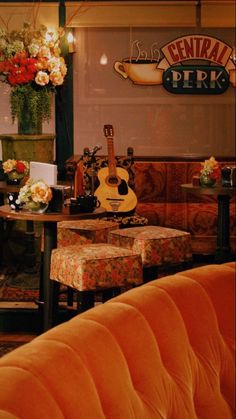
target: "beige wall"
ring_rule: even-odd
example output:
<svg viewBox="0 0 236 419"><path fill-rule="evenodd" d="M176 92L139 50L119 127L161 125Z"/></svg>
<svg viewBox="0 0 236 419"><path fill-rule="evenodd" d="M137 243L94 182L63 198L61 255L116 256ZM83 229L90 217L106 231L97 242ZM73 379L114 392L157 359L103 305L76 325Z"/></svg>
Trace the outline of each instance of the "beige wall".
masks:
<svg viewBox="0 0 236 419"><path fill-rule="evenodd" d="M126 27L131 25L135 27L193 27L200 23L202 27L235 27L235 0L201 0L200 2L196 0L169 0L165 1L161 0L153 1L145 0L136 2L127 0L123 1L113 1L107 2L103 1L89 2L72 2L66 1L67 17L67 26L76 27Z"/></svg>
<svg viewBox="0 0 236 419"><path fill-rule="evenodd" d="M230 85L225 93L218 95L178 95L167 92L162 85L146 86L133 84L129 78L125 79L114 70L114 63L130 55L130 45L134 39L142 41L143 49L149 50L152 44L157 43L158 49L177 37L192 33L193 29L165 28L92 28L79 28L75 31L76 37L76 52L73 57L74 61L74 101L75 115L74 122L75 154L80 154L84 147L91 147L99 143L103 146L100 154L107 154L107 147L103 132L103 124L112 124L114 128L114 142L116 154L125 154L128 146L133 146L136 156L167 156L200 155L230 156L235 154L235 88ZM205 33L223 40L231 46L234 42L234 31L230 29L219 29L209 28L200 30L201 34ZM101 59L105 56L107 60L107 64L101 64Z"/></svg>
<svg viewBox="0 0 236 419"><path fill-rule="evenodd" d="M23 2L19 3L12 3L0 2L0 26L9 30L16 29L20 29L24 22L28 22L37 27L38 25L43 24L51 28L55 28L58 27L58 7L57 3L41 3L43 2L27 3Z"/></svg>
<svg viewBox="0 0 236 419"><path fill-rule="evenodd" d="M139 38L148 49L153 42L157 42L159 48L176 37L193 33L203 33L218 37L235 47L235 0L204 0L200 2L192 0L181 1L144 1L134 2L128 1L106 2L66 2L68 26L76 27L76 52L74 56L74 102L75 112L74 127L75 137L74 144L76 153L81 153L84 147L102 144L101 154L106 154L106 141L103 135L103 124L110 123L114 125L115 139L115 149L118 154L125 154L128 146L134 147L136 155L183 155L210 154L227 156L235 154L235 89L231 87L222 96L200 96L172 95L165 91L163 86L137 86L119 76L114 70L114 62L130 55L130 41ZM100 61L104 54L107 59L107 65L101 65Z"/></svg>
<svg viewBox="0 0 236 419"><path fill-rule="evenodd" d="M115 130L115 150L117 154L124 154L128 146L133 146L137 155L175 155L210 154L227 156L235 154L234 140L235 136L235 90L231 86L223 95L190 97L172 95L165 91L163 86L153 87L135 86L127 80L122 79L113 69L114 62L128 55L130 46L130 39L141 39L148 48L152 42L157 42L159 47L174 38L186 34L203 32L218 37L233 46L235 42L235 0L202 0L200 10L195 0L181 1L101 2L66 2L67 25L76 28L76 52L73 56L74 64L74 150L77 155L86 147L101 143L103 147L101 154L106 154L106 141L103 136L103 124L112 123ZM6 25L9 29L20 28L24 21L28 21L37 26L41 23L54 27L58 25L58 3L11 3L0 2L0 26ZM5 133L16 132L16 127L12 127L10 113L7 86L0 85L0 130ZM44 126L44 132L54 132L53 122ZM104 53L108 59L108 65L100 65L100 58Z"/></svg>

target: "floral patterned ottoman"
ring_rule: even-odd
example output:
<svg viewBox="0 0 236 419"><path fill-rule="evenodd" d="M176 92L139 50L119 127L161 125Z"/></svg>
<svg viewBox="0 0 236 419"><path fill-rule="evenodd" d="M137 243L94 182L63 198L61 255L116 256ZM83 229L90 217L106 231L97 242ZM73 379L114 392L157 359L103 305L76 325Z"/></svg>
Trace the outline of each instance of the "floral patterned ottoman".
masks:
<svg viewBox="0 0 236 419"><path fill-rule="evenodd" d="M118 294L132 287L143 283L143 274L141 256L135 252L125 248L118 247L104 243L95 243L83 245L74 245L57 248L52 251L51 260L50 278L55 281L53 289L49 297L52 314L52 321L53 325L58 324L59 300L60 286L66 286L67 292L67 307L71 314L71 309L74 309L74 291L76 291L76 300L77 302L76 313L80 313L92 308L95 304L97 294L101 294L102 299L101 302L104 302Z"/></svg>
<svg viewBox="0 0 236 419"><path fill-rule="evenodd" d="M79 291L91 290L95 290L99 288L120 287L129 284L133 284L138 285L142 283L142 263L140 254L131 250L103 243L98 244L74 245L65 247L57 248L52 251L51 261L50 278Z"/></svg>
<svg viewBox="0 0 236 419"><path fill-rule="evenodd" d="M162 265L168 263L174 263L176 264L184 262L191 261L192 257L191 244L191 238L190 233L170 228L155 226L145 226L141 227L136 227L110 231L108 235L108 241L110 244L131 249L136 252L140 253L142 260L143 267L148 267Z"/></svg>
<svg viewBox="0 0 236 419"><path fill-rule="evenodd" d="M58 223L57 228L57 237L58 247L64 247L70 245L80 244L99 243L106 243L108 238L108 234L110 230L116 229L120 226L118 223L111 221L107 221L99 219L95 219L89 220L62 221Z"/></svg>

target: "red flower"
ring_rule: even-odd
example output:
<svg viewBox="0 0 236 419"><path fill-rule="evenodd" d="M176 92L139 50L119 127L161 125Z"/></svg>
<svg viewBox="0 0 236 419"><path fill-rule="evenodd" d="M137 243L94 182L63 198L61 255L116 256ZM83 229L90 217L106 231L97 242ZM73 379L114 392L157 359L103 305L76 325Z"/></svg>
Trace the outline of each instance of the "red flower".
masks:
<svg viewBox="0 0 236 419"><path fill-rule="evenodd" d="M27 66L28 71L31 73L35 74L37 70L36 67L35 63L30 64L30 62Z"/></svg>
<svg viewBox="0 0 236 419"><path fill-rule="evenodd" d="M18 161L17 160L16 165L15 167L17 172L20 173L24 173L26 169L26 167L24 163L20 161Z"/></svg>
<svg viewBox="0 0 236 419"><path fill-rule="evenodd" d="M0 62L0 72L8 72L9 70L10 64L9 60L4 61Z"/></svg>
<svg viewBox="0 0 236 419"><path fill-rule="evenodd" d="M217 168L214 168L212 172L210 174L210 178L215 179L213 180L217 180L220 179L221 175L221 171L219 167L215 167Z"/></svg>
<svg viewBox="0 0 236 419"><path fill-rule="evenodd" d="M34 79L34 73L31 73L27 72L26 68L22 67L21 68L15 69L11 72L13 73L8 75L8 80L9 84L13 86L17 84L25 84L29 82Z"/></svg>
<svg viewBox="0 0 236 419"><path fill-rule="evenodd" d="M16 80L15 76L11 75L9 75L7 79L9 83L9 84L13 86L17 84L17 80Z"/></svg>
<svg viewBox="0 0 236 419"><path fill-rule="evenodd" d="M27 56L23 54L19 54L12 58L0 63L0 72L8 73L7 80L12 87L18 84L25 84L32 81L35 77L35 73L37 72L36 63L37 65L38 60L34 58L27 58Z"/></svg>

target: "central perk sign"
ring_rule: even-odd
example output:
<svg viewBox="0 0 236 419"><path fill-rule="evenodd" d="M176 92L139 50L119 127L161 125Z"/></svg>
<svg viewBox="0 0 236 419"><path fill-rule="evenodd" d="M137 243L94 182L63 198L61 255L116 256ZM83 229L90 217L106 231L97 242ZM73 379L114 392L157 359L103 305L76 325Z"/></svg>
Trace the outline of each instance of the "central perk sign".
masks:
<svg viewBox="0 0 236 419"><path fill-rule="evenodd" d="M163 46L160 51L156 49L151 49L151 56L149 57L146 51L140 49L141 41L135 41L138 51L138 55L136 58L132 56L114 64L115 70L125 78L130 78L134 84L151 85L163 84L163 86L168 92L176 94L221 94L225 92L230 84L235 87L236 85L236 73L235 62L232 56L233 49L224 42L216 38L204 35L188 35L174 40ZM159 54L154 59L154 51Z"/></svg>
<svg viewBox="0 0 236 419"><path fill-rule="evenodd" d="M201 69L197 66L181 66L181 68L178 66L173 66L165 71L163 75L163 85L165 89L172 93L199 94L220 94L225 92L229 85L229 76L225 69L221 67L214 66L210 67L206 66L202 66Z"/></svg>
<svg viewBox="0 0 236 419"><path fill-rule="evenodd" d="M175 65L184 61L189 60L197 59L210 61L215 63L221 66L226 66L232 52L232 48L223 42L217 39L208 36L198 35L190 35L188 36L182 37L175 40L162 47L161 50L169 64L170 65Z"/></svg>

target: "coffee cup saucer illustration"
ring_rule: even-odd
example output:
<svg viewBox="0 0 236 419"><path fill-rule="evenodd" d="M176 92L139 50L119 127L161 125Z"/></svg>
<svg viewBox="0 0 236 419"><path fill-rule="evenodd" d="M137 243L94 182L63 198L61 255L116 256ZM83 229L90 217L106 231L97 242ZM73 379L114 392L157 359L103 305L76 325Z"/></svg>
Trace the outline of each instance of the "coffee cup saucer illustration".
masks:
<svg viewBox="0 0 236 419"><path fill-rule="evenodd" d="M235 47L232 52L232 54L230 58L227 63L225 68L229 75L229 80L233 87L236 87L236 52Z"/></svg>
<svg viewBox="0 0 236 419"><path fill-rule="evenodd" d="M125 79L129 78L134 84L145 85L157 85L162 84L162 80L163 74L164 69L159 67L160 51L154 47L158 44L154 43L151 47L151 52L149 58L146 51L142 51L140 47L141 45L140 41L135 40L132 46L132 51L135 44L138 50L138 54L135 58L132 53L129 58L125 58L120 61L114 62L114 67L115 71L119 73Z"/></svg>

